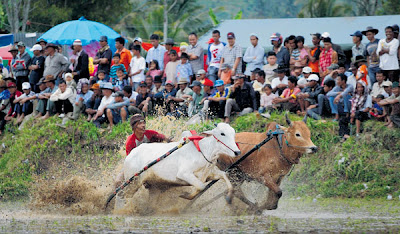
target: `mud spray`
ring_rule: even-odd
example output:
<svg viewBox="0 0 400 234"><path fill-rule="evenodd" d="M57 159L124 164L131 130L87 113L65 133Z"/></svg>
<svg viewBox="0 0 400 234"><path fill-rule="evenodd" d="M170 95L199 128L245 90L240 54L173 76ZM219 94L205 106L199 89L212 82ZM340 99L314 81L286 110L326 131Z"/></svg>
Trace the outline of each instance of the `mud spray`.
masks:
<svg viewBox="0 0 400 234"><path fill-rule="evenodd" d="M142 186L137 193L133 195L130 192L129 186L123 190L121 194L110 202L109 209L105 210L105 203L108 196L114 189L114 182L116 175L122 171L123 159L112 168L105 170L86 170L79 172L79 176L73 170L62 168L53 168L53 171L63 171L62 179L37 179L36 184L32 191L31 208L37 211L40 210L47 212L57 212L78 215L116 214L139 215L147 215L166 214L177 215L182 213L183 208L190 202L178 196L183 193L192 191L193 187L175 187L164 190L155 189L147 189ZM198 214L198 213L223 214L240 214L246 211L246 206L240 201L234 198L233 205L228 206L223 196L216 197L226 190L226 185L222 182L218 182L191 205L186 211L186 213ZM177 120L166 117L161 117L155 119L149 120L146 125L147 129L153 129L173 138L173 140L179 140L182 132L189 129L184 120ZM253 183L245 183L242 188L250 200L260 203L266 199L267 191L264 186ZM123 144L119 153L124 157L126 156Z"/></svg>

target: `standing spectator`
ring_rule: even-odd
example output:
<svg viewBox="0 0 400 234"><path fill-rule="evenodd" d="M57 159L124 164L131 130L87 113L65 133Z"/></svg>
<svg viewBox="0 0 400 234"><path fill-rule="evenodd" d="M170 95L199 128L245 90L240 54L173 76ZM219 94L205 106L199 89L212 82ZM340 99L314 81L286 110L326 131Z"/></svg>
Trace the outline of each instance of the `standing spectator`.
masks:
<svg viewBox="0 0 400 234"><path fill-rule="evenodd" d="M85 112L85 111L87 107L87 102L89 102L94 93L93 91L89 90L89 83L87 82L83 83L82 84L81 89L81 93L80 93L76 96L75 101L73 107L73 114L72 118L73 120L77 120L78 119L80 114Z"/></svg>
<svg viewBox="0 0 400 234"><path fill-rule="evenodd" d="M56 51L57 47L57 45L50 43L46 45L45 52L45 53L47 57L45 59L45 63L43 77L47 77L50 75L52 76L56 79L61 78L63 73L67 71L69 63L64 57L64 56Z"/></svg>
<svg viewBox="0 0 400 234"><path fill-rule="evenodd" d="M103 97L102 92L98 83L94 84L93 84L91 88L93 92L92 96L91 97L86 103L86 107L85 111L88 116L87 121L89 122L96 114L99 106Z"/></svg>
<svg viewBox="0 0 400 234"><path fill-rule="evenodd" d="M257 68L261 69L263 65L263 61L265 52L263 47L262 46L258 44L258 35L254 33L252 33L251 35L250 33L250 38L251 46L247 48L245 53L243 57L243 61L247 63L246 69L244 74L249 77L251 75L251 71L255 70Z"/></svg>
<svg viewBox="0 0 400 234"><path fill-rule="evenodd" d="M18 54L18 47L17 47L14 45L13 45L8 52L11 53L12 57L12 59L10 65L10 77L14 78L14 80L16 76L15 75L14 67L16 60L16 58Z"/></svg>
<svg viewBox="0 0 400 234"><path fill-rule="evenodd" d="M276 73L273 71L278 68L277 57L275 53L276 52L271 51L267 53L267 64L262 67L262 71L263 70L265 74L265 78L268 83L271 83L274 78L276 78Z"/></svg>
<svg viewBox="0 0 400 234"><path fill-rule="evenodd" d="M156 60L158 63L160 67L160 70L163 71L164 69L163 58L164 60L164 55L166 51L165 47L161 45L159 45L159 36L156 34L152 34L150 37L151 44L154 46L149 50L147 54L146 61L149 67L151 61Z"/></svg>
<svg viewBox="0 0 400 234"><path fill-rule="evenodd" d="M294 60L294 65L296 62L300 62L301 66L303 67L307 65L307 63L309 55L308 48L307 49L304 45L305 40L303 36L297 36L294 41L295 43L295 48L292 53L292 57L295 53L297 57L298 58L293 58Z"/></svg>
<svg viewBox="0 0 400 234"><path fill-rule="evenodd" d="M340 45L336 44L335 44L331 42L332 46L331 46L334 51L336 51L338 59L337 63L345 64L346 62L346 56ZM328 38L331 39L330 36L331 35L327 32L324 32L321 36L322 39Z"/></svg>
<svg viewBox="0 0 400 234"><path fill-rule="evenodd" d="M297 93L298 95L301 91L300 89L296 87L297 85L297 79L295 76L291 76L289 77L288 78L288 86L283 92L280 96L275 98L272 103L275 104L280 104L281 109L289 111L294 113L298 110Z"/></svg>
<svg viewBox="0 0 400 234"><path fill-rule="evenodd" d="M189 62L191 66L193 74L196 74L198 70L203 69L204 67L204 53L203 49L198 43L198 38L196 33L193 32L189 34L189 44L190 44L188 48L187 53L189 57Z"/></svg>
<svg viewBox="0 0 400 234"><path fill-rule="evenodd" d="M140 82L144 81L145 77L144 75L144 71L146 67L146 63L145 59L141 56L140 51L141 53L141 47L138 45L134 45L133 48L133 57L130 63L130 75L129 73L130 79L130 86L134 89L132 90L136 91L138 87Z"/></svg>
<svg viewBox="0 0 400 234"><path fill-rule="evenodd" d="M321 38L321 34L319 33L314 33L316 34L311 34L312 38L313 48L312 47L308 57L309 61L308 66L312 69L312 73L317 74L319 74L319 59L322 49L320 45Z"/></svg>
<svg viewBox="0 0 400 234"><path fill-rule="evenodd" d="M174 40L170 38L167 38L165 42L165 47L166 51L164 53L163 61L164 67L163 65L164 69L170 60L170 55L169 57L170 52L175 44Z"/></svg>
<svg viewBox="0 0 400 234"><path fill-rule="evenodd" d="M107 106L111 104L114 100L114 97L112 96L113 92L113 86L112 84L108 82L109 83L105 83L101 89L103 96L99 106L95 115L91 120L96 126L96 127L100 128L101 124L106 122L107 120L106 116L105 115Z"/></svg>
<svg viewBox="0 0 400 234"><path fill-rule="evenodd" d="M394 31L392 26L387 26L385 29L386 38L380 40L378 46L376 53L379 57L380 61L380 66L379 64L380 69L384 71L385 75L389 80L393 82L395 81L399 81L398 72L399 67L398 56L397 58L398 53L399 43L398 39L394 38Z"/></svg>
<svg viewBox="0 0 400 234"><path fill-rule="evenodd" d="M366 47L363 43L362 45L363 34L359 31L356 31L356 32L350 35L351 36L353 37L353 42L354 44L352 48L352 58L353 62L355 60L357 56L365 56L366 52Z"/></svg>
<svg viewBox="0 0 400 234"><path fill-rule="evenodd" d="M17 115L17 124L21 124L25 117L33 112L33 104L30 98L35 97L35 93L31 90L31 86L29 82L24 82L22 85L23 93L22 95L14 99L14 101L13 101L15 105L14 111Z"/></svg>
<svg viewBox="0 0 400 234"><path fill-rule="evenodd" d="M223 54L222 52L221 64L228 64L231 68L232 66L232 74L230 75L234 76L236 74L241 74L242 72L242 48L236 43L235 42L235 34L232 32L227 33L228 45L224 47ZM218 75L220 78L222 70L220 67Z"/></svg>
<svg viewBox="0 0 400 234"><path fill-rule="evenodd" d="M95 57L93 61L94 64L98 64L98 68L97 71L103 71L105 75L105 79L108 80L109 78L110 69L112 60L112 52L109 45L108 44L108 40L107 36L101 36L99 42L101 47L97 52Z"/></svg>
<svg viewBox="0 0 400 234"><path fill-rule="evenodd" d="M26 48L24 43L22 42L18 42L18 45L17 43L19 53L16 57L15 62L13 66L13 69L17 84L17 89L22 92L22 83L27 82L29 82L29 77L28 79L29 71L28 67L29 67L31 63L31 59L30 55L26 52Z"/></svg>
<svg viewBox="0 0 400 234"><path fill-rule="evenodd" d="M30 70L29 82L31 85L33 91L38 93L40 88L36 85L43 76L44 68L44 63L45 59L42 55L42 48L43 47L38 44L36 44L32 47L31 51L32 50L34 54L34 56L32 59L31 65L27 68Z"/></svg>
<svg viewBox="0 0 400 234"><path fill-rule="evenodd" d="M358 81L356 87L356 91L353 96L354 96L351 100L352 105L351 106L350 122L353 123L355 119L356 129L356 137L358 137L360 132L361 122L363 122L369 119L369 112L372 107L372 99L370 95L369 94L367 85L362 81Z"/></svg>
<svg viewBox="0 0 400 234"><path fill-rule="evenodd" d="M55 103L56 112L56 116L60 117L61 118L65 117L67 114L72 116L73 108L73 104L75 100L76 96L72 89L68 87L67 86L66 82L62 80L59 84L58 89L51 95L49 100Z"/></svg>
<svg viewBox="0 0 400 234"><path fill-rule="evenodd" d="M328 67L332 64L337 64L338 62L338 53L332 49L332 43L330 38L325 38L323 39L324 45L324 47L320 55L319 60L319 67L320 77L323 78L328 74Z"/></svg>
<svg viewBox="0 0 400 234"><path fill-rule="evenodd" d="M47 41L42 38L35 44L39 44L42 48L42 50L44 50L47 44Z"/></svg>
<svg viewBox="0 0 400 234"><path fill-rule="evenodd" d="M230 118L232 111L239 112L239 116L247 114L257 110L257 103L254 90L250 82L244 82L244 76L242 75L240 76L234 76L234 83L231 87L231 91L225 106L225 113L224 115L226 124L230 122Z"/></svg>
<svg viewBox="0 0 400 234"><path fill-rule="evenodd" d="M220 41L220 31L216 30L215 29L212 33L212 38L214 42L209 44L207 57L209 66L208 69L208 78L214 82L218 79L218 72L220 67L220 63L222 55L223 50L226 44L227 43L221 42Z"/></svg>
<svg viewBox="0 0 400 234"><path fill-rule="evenodd" d="M277 62L275 62L279 65L282 64L288 66L289 66L290 60L290 54L286 47L283 44L282 46L283 40L283 38L280 33L276 32L278 33L273 33L270 37L271 42L273 46L273 50L275 53L277 58Z"/></svg>
<svg viewBox="0 0 400 234"><path fill-rule="evenodd" d="M89 57L87 53L83 50L81 40L77 39L73 42L74 51L76 51L77 59L76 66L74 66L74 69L72 73L74 79L76 83L82 78L87 78L88 80L90 76L89 73Z"/></svg>
<svg viewBox="0 0 400 234"><path fill-rule="evenodd" d="M326 95L328 96L332 114L336 115L334 121L338 121L339 119L338 105L343 106L343 111L345 114L350 112L350 103L349 101L351 97L350 95L354 89L352 85L346 83L347 81L347 77L343 74L339 74L339 75L336 80L336 86Z"/></svg>
<svg viewBox="0 0 400 234"><path fill-rule="evenodd" d="M164 70L163 79L169 81L167 80L172 81L173 85L176 85L177 81L176 72L178 64L182 61L178 60L178 55L176 51L175 50L171 50L169 54L170 60L166 66Z"/></svg>
<svg viewBox="0 0 400 234"><path fill-rule="evenodd" d="M375 38L375 35L379 32L378 29L374 29L374 28L370 26L364 31L362 31L362 34L366 36L369 41L369 42L366 46L366 53L368 64L368 73L370 78L371 84L373 84L377 81L376 76L377 71L380 70L379 67L379 58L376 52L379 43L379 39Z"/></svg>
<svg viewBox="0 0 400 234"><path fill-rule="evenodd" d="M277 69L274 69L274 71L277 75L277 77L272 80L271 85L272 88L274 93L278 96L279 96L282 94L283 90L287 88L288 82L288 78L286 75L287 69L285 65L279 65Z"/></svg>
<svg viewBox="0 0 400 234"><path fill-rule="evenodd" d="M129 65L131 61L132 57L132 56L129 50L124 47L125 43L125 39L121 37L119 37L115 39L115 46L117 50L116 53L118 53L120 56L120 64L123 64L125 68L125 71L129 72Z"/></svg>
<svg viewBox="0 0 400 234"><path fill-rule="evenodd" d="M182 53L181 56L181 60L180 58L181 63L177 65L176 72L176 76L177 80L181 80L181 78L186 78L189 84L191 82L190 77L192 77L193 73L191 66L188 62L189 57L186 53Z"/></svg>

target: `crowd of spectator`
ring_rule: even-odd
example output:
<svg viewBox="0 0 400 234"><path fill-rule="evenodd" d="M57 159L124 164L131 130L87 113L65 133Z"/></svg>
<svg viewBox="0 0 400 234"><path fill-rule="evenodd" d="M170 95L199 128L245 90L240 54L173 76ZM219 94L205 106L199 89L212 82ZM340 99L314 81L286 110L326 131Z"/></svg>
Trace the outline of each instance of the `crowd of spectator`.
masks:
<svg viewBox="0 0 400 234"><path fill-rule="evenodd" d="M328 118L339 122L340 129L339 134L345 139L349 137L354 124L356 137L362 132L362 121L372 118L382 121L389 127L400 127L399 48L399 27L395 25L384 28L386 38L376 39L377 29L370 27L347 36L353 40L352 57L347 57L339 45L334 44L328 32L312 34L308 37L291 35L285 38L277 32L270 36L272 51L266 51L258 42L258 34L249 34L250 45L243 54L242 47L237 43L235 33L229 32L226 36L227 43L222 42L220 32L214 29L205 51L195 32L188 35L188 43L182 42L177 52L174 40L167 38L163 44L155 33L149 38L153 47L146 53L141 46L143 41L138 37L125 49L125 38L116 38L116 53L111 52L106 35L100 38L101 47L93 60L98 70L93 76L89 75L89 56L83 49L81 40L77 39L72 44L73 55L68 58L62 54L60 46L41 40L32 48L34 56L30 57L23 42L19 42L9 50L13 57L10 68L2 67L0 83L0 134L8 121L20 125L28 115L45 120L53 115L63 118L63 124L69 120L77 120L81 114L100 128L104 123L110 127L124 121L134 114L152 115L153 114L204 119L219 118L228 123L233 115L243 115L254 112L269 119L271 111L288 111L301 115L307 115L317 120ZM365 35L370 43L365 45L360 42ZM312 47L305 46L306 37L312 41Z"/></svg>

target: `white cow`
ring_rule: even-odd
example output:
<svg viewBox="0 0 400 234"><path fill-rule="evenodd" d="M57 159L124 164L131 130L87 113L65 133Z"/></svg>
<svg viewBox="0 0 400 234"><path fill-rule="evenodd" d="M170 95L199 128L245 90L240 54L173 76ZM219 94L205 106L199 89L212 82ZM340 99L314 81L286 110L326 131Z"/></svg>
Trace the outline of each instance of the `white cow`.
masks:
<svg viewBox="0 0 400 234"><path fill-rule="evenodd" d="M225 154L234 157L240 155L240 151L235 142L235 130L227 124L223 123L219 123L215 129L202 133L207 135L199 142L200 153L193 142L188 143L140 175L138 179L132 182L131 188L134 194L142 185L159 187L166 186L185 186L189 185L194 186L196 190L191 194L184 194L179 197L187 199L192 199L205 188L207 181L211 180L224 179L228 188L228 193L226 198L229 204L232 198L233 188L225 173L217 168L215 164L220 154ZM167 152L179 144L179 142L172 142L170 143L156 143L142 144L138 147L132 150L125 160L124 165L124 175L126 181L143 168L149 163Z"/></svg>

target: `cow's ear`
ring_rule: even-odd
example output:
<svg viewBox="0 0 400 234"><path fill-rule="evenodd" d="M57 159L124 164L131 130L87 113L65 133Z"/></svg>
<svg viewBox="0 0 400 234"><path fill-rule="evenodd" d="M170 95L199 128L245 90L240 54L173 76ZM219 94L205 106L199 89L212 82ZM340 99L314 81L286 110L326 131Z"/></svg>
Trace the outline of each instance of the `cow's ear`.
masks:
<svg viewBox="0 0 400 234"><path fill-rule="evenodd" d="M201 135L208 136L214 135L213 134L211 130L203 132L202 131Z"/></svg>

